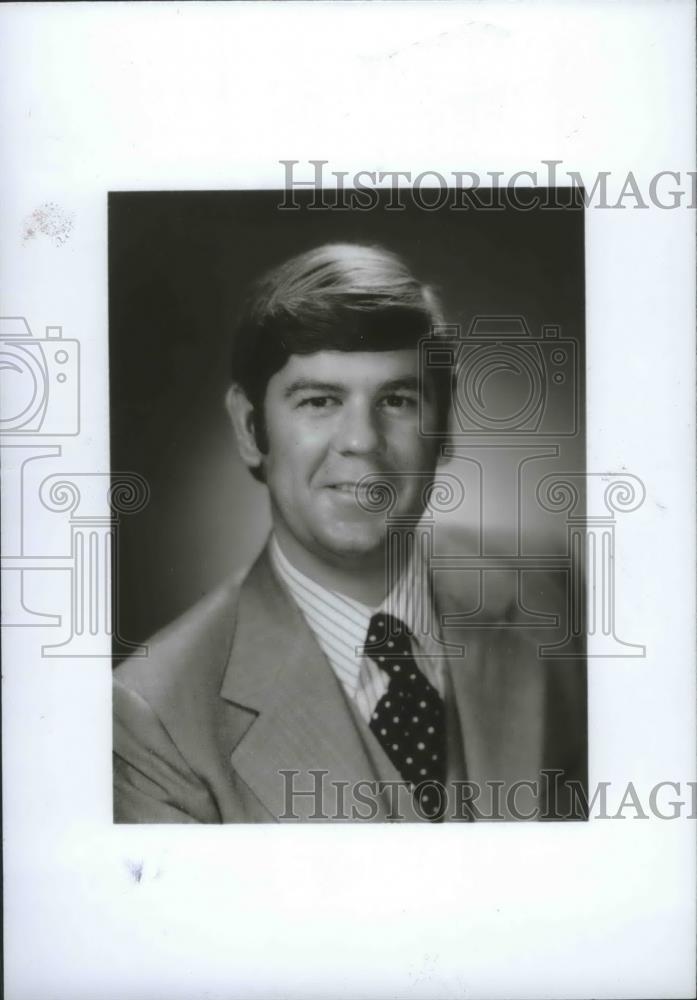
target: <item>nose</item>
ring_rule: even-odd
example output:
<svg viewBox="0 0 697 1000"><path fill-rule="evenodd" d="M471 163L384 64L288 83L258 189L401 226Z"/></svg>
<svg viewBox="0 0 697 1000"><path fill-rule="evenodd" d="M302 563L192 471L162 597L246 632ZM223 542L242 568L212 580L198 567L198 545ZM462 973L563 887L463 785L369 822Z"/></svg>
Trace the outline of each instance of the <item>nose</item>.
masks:
<svg viewBox="0 0 697 1000"><path fill-rule="evenodd" d="M343 408L340 420L336 428L333 445L336 451L342 454L368 454L379 449L381 441L381 435L377 413L367 402L356 400Z"/></svg>

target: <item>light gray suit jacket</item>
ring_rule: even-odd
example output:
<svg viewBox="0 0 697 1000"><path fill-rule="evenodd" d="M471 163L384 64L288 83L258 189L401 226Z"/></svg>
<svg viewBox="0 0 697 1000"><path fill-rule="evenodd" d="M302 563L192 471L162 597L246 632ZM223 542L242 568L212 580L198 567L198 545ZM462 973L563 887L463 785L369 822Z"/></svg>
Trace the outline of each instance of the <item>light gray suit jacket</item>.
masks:
<svg viewBox="0 0 697 1000"><path fill-rule="evenodd" d="M308 820L317 806L312 796L295 796L289 805L289 789L311 790L320 780L324 796L321 809L329 817L355 818L352 788L360 781L400 781L400 777L366 724L358 717L296 605L277 580L265 549L241 584L230 580L150 641L148 658L129 659L114 670L114 817L116 822L270 822L292 815ZM451 746L462 747L464 758L452 772L483 788L479 811L487 815L487 782L500 782L504 792L516 781L539 782L542 768L563 772L558 778L586 782L586 681L584 660L540 660L536 651L540 636L528 628L487 629L444 628L444 638L463 647L463 655L449 657ZM526 785L515 800L522 813L539 804L549 818L567 818L570 799L563 793L553 805ZM463 610L462 579L446 593L440 588L435 599L439 614ZM378 794L373 810L360 805L357 818L394 819L393 800ZM403 796L399 804L404 820L418 819ZM506 595L499 595L494 614L506 615ZM512 818L504 794L501 818ZM344 805L336 801L343 782ZM310 771L327 772L316 779Z"/></svg>

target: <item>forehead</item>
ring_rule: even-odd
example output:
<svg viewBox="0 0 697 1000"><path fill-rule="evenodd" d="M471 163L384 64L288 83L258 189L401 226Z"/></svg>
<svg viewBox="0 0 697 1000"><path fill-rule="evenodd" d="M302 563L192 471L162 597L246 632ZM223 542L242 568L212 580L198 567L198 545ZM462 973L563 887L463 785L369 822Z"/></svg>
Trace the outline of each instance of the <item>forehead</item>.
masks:
<svg viewBox="0 0 697 1000"><path fill-rule="evenodd" d="M413 348L393 351L373 351L359 352L323 351L308 355L292 355L282 369L274 375L272 379L281 389L301 379L344 386L348 388L377 386L403 378L415 378L418 373L418 351Z"/></svg>

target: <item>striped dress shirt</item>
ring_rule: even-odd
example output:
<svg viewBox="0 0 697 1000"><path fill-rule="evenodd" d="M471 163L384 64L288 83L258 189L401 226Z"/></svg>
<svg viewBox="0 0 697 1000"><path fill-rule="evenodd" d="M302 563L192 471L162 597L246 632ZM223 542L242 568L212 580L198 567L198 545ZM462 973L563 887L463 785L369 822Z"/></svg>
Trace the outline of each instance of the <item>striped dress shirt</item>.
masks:
<svg viewBox="0 0 697 1000"><path fill-rule="evenodd" d="M276 538L272 536L270 549L272 564L279 578L295 601L349 698L354 701L363 719L368 723L377 704L388 688L389 678L374 661L363 655L370 619L377 612L390 614L402 621L413 634L412 645L418 667L441 695L445 693L445 663L441 648L426 628L426 621L436 622L429 585L418 582L423 579L417 555L378 609L372 608L342 594L324 588L294 567L283 552Z"/></svg>

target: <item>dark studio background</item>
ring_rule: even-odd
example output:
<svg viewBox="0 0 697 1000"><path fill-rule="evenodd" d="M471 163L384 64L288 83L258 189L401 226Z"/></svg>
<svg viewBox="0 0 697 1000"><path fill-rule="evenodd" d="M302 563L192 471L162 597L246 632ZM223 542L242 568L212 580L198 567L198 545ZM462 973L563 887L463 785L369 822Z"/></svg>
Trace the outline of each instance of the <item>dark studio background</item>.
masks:
<svg viewBox="0 0 697 1000"><path fill-rule="evenodd" d="M115 558L119 632L127 640L140 642L182 612L227 574L248 564L263 544L269 520L264 486L256 484L238 458L222 401L230 380L228 354L235 313L253 278L285 258L326 241L376 242L403 255L418 278L438 287L448 322L468 326L474 316L521 314L535 335L544 323L560 325L562 336L576 341L583 401L584 343L584 213L578 208L562 210L425 210L412 205L401 211L278 210L282 191L234 191L230 192L115 193L109 197L109 288L111 463L113 472L137 472L149 482L150 502L141 512L120 518ZM495 488L497 470L493 469L485 516L506 544L514 528L509 498ZM531 510L529 531L544 552L564 546L565 520ZM559 439L560 458L544 465L542 475L557 470L583 471L585 462L583 423L577 436ZM464 529L472 529L476 510L467 507L457 514ZM383 191L382 206L391 192Z"/></svg>

